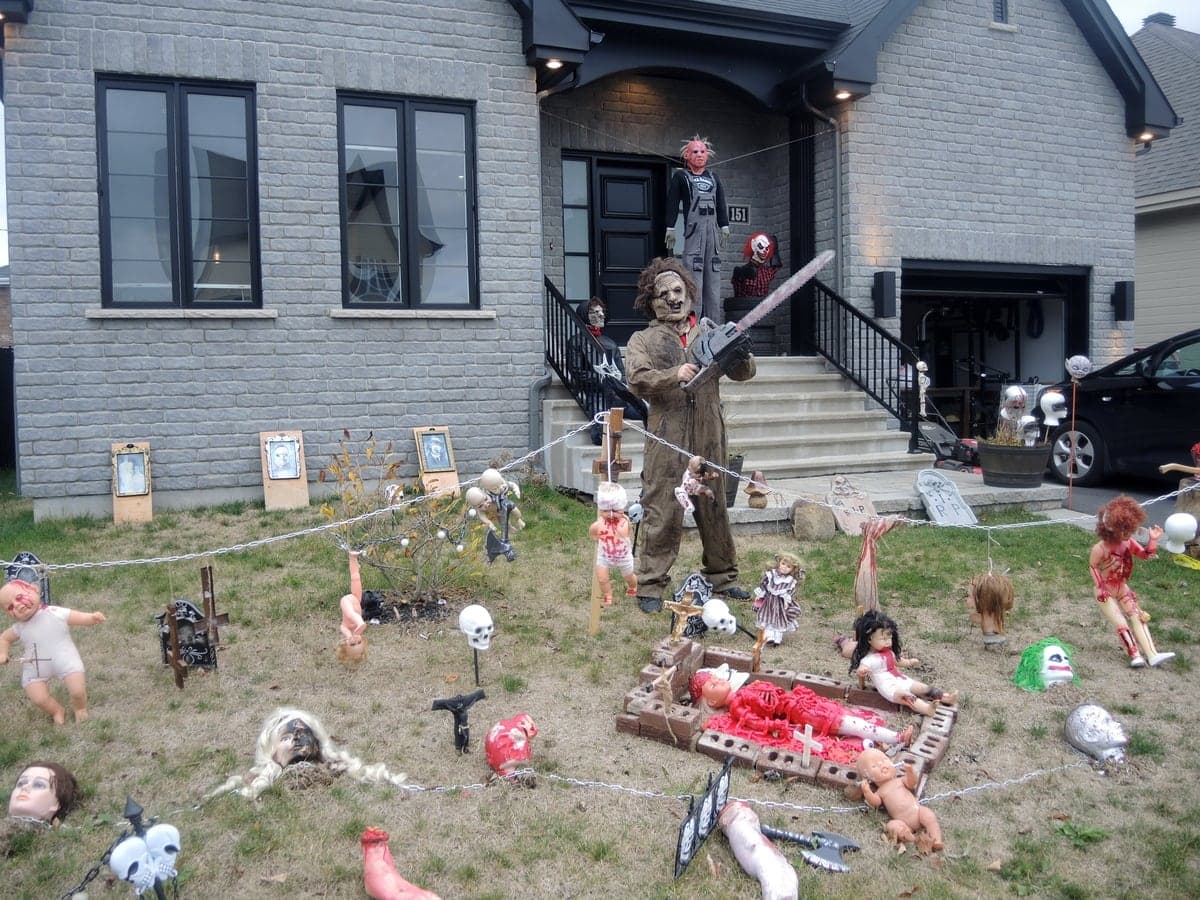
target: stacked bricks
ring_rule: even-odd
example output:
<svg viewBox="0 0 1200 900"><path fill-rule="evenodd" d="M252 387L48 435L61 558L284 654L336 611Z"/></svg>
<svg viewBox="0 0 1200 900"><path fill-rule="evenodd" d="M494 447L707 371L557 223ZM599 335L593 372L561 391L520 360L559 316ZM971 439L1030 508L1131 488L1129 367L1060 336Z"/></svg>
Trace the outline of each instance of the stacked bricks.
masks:
<svg viewBox="0 0 1200 900"><path fill-rule="evenodd" d="M856 796L860 794L859 777L853 766L812 757L806 767L800 753L792 749L762 745L752 740L704 728L699 709L691 705L689 683L698 668L714 668L726 663L736 671L750 672L750 681L767 681L787 691L798 684L821 696L854 707L871 709L889 717L910 711L885 699L879 693L828 677L779 669L764 669L751 673L751 654L721 647L706 648L699 641L664 639L653 646L649 663L639 674L639 684L624 696L622 712L616 716L617 731L696 751L720 761L732 755L735 765L777 775L787 780L816 784ZM896 762L917 771L920 791L924 789L926 778L945 754L958 713L958 706L939 703L934 714L921 720L921 726L909 746L894 756ZM667 684L671 702L653 683L674 665L675 669Z"/></svg>

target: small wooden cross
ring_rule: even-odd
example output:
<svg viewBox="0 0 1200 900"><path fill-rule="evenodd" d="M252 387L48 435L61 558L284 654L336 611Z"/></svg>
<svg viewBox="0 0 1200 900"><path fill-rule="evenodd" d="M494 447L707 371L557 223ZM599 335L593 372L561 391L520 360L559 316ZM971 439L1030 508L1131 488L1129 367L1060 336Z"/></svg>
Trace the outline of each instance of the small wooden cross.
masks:
<svg viewBox="0 0 1200 900"><path fill-rule="evenodd" d="M703 607L693 604L694 593L689 592L683 595L683 601L668 601L664 604L674 615L671 638L674 643L682 640L689 616L702 615Z"/></svg>
<svg viewBox="0 0 1200 900"><path fill-rule="evenodd" d="M608 411L608 426L605 431L600 458L593 461L593 473L605 476L606 480L615 481L620 473L630 472L632 468L632 460L621 457L621 447L624 409L614 408Z"/></svg>
<svg viewBox="0 0 1200 900"><path fill-rule="evenodd" d="M812 737L813 732L811 724L805 724L803 732L799 731L798 729L793 731L793 739L801 743L803 749L801 761L804 768L808 768L810 764L812 752L819 752L823 749L823 745Z"/></svg>
<svg viewBox="0 0 1200 900"><path fill-rule="evenodd" d="M764 628L758 628L757 637L752 649L752 666L751 671L755 673L760 672L761 662L761 654L766 642L766 633Z"/></svg>
<svg viewBox="0 0 1200 900"><path fill-rule="evenodd" d="M26 655L21 658L21 663L33 663L35 667L35 678L41 679L40 668L40 662L51 662L53 658L40 658L37 654L37 645L34 643L30 645L32 651L32 655Z"/></svg>
<svg viewBox="0 0 1200 900"><path fill-rule="evenodd" d="M207 633L208 643L213 652L214 664L216 659L216 652L219 647L219 640L218 625L228 625L229 621L228 613L217 615L215 609L215 594L213 584L212 565L201 568L202 593L204 608L204 618L195 623L196 627L205 629Z"/></svg>
<svg viewBox="0 0 1200 900"><path fill-rule="evenodd" d="M182 690L184 686L184 680L188 673L188 667L181 658L179 643L178 623L176 618L176 614L173 603L166 606L166 619L169 631L169 642L168 663L173 671L176 687Z"/></svg>
<svg viewBox="0 0 1200 900"><path fill-rule="evenodd" d="M674 690L671 683L678 666L671 666L654 679L651 683L654 695L663 701L665 707L669 708L674 702Z"/></svg>

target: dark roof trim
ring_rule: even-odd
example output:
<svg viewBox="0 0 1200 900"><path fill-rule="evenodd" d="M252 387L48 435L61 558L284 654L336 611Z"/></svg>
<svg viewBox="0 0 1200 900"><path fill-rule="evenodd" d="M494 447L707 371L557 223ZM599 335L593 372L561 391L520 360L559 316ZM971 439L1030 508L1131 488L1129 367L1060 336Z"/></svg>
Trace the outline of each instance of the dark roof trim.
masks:
<svg viewBox="0 0 1200 900"><path fill-rule="evenodd" d="M1148 131L1161 138L1181 122L1128 36L1106 3L1095 0L1061 0L1103 65L1126 103L1126 129L1131 136Z"/></svg>
<svg viewBox="0 0 1200 900"><path fill-rule="evenodd" d="M752 14L737 6L696 2L684 4L659 0L574 0L569 4L579 18L601 27L617 26L665 30L682 37L688 35L788 46L825 47L840 33L846 30L850 23L823 18L810 18L756 9Z"/></svg>
<svg viewBox="0 0 1200 900"><path fill-rule="evenodd" d="M24 23L28 21L29 13L33 11L34 0L0 0L0 11L3 15L5 23Z"/></svg>
<svg viewBox="0 0 1200 900"><path fill-rule="evenodd" d="M579 64L593 44L599 41L600 36L595 34L576 17L564 0L508 0L521 17L523 46L527 64L536 66L539 61L556 58L568 63Z"/></svg>
<svg viewBox="0 0 1200 900"><path fill-rule="evenodd" d="M920 0L891 0L854 36L836 56L828 58L823 62L834 82L856 83L871 85L877 80L877 59L883 44L905 20L919 4Z"/></svg>

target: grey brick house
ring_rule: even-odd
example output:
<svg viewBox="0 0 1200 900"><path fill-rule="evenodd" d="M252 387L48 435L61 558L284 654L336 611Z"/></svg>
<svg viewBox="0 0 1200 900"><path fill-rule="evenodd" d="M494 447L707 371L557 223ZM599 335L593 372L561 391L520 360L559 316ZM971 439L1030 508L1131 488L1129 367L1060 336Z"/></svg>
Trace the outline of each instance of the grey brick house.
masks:
<svg viewBox="0 0 1200 900"><path fill-rule="evenodd" d="M111 442L149 440L157 507L261 496L258 431L303 428L310 474L329 457L344 427L405 442L413 425L449 424L460 469L473 474L495 454L536 445L537 388L546 381L542 329L547 281L570 300L605 295L619 333L632 331L630 276L663 246L665 184L681 141L697 132L712 139L729 201L739 207L731 248L759 229L778 234L785 262L796 268L821 248L839 251L826 285L929 358L938 383L953 384L958 358L1007 368L1012 377L1057 377L1065 351L1111 358L1131 345L1130 324L1115 321L1111 299L1116 283L1134 278L1133 171L1137 143L1166 136L1177 118L1103 0L743 0L739 2L630 0L451 0L432 4L382 0L182 0L130 3L101 0L0 0L6 18L4 76L20 485L40 516L109 512ZM781 352L806 350L811 324L801 302L788 312Z"/></svg>
<svg viewBox="0 0 1200 900"><path fill-rule="evenodd" d="M1148 17L1131 39L1183 122L1171 132L1171 139L1136 157L1136 244L1137 272L1136 341L1140 347L1200 326L1196 308L1200 274L1200 35L1175 27L1172 16L1160 14Z"/></svg>

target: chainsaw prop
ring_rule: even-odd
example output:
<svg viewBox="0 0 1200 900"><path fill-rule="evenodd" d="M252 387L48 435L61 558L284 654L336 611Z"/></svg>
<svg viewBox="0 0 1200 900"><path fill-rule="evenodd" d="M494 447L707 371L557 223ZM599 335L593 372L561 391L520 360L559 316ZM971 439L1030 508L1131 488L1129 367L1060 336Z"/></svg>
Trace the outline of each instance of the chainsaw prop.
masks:
<svg viewBox="0 0 1200 900"><path fill-rule="evenodd" d="M708 319L701 321L708 328L692 346L693 362L701 369L683 388L684 392L692 393L713 378L719 376L725 367L748 350L748 330L772 312L827 265L836 254L826 249L773 291L739 321L716 326Z"/></svg>

